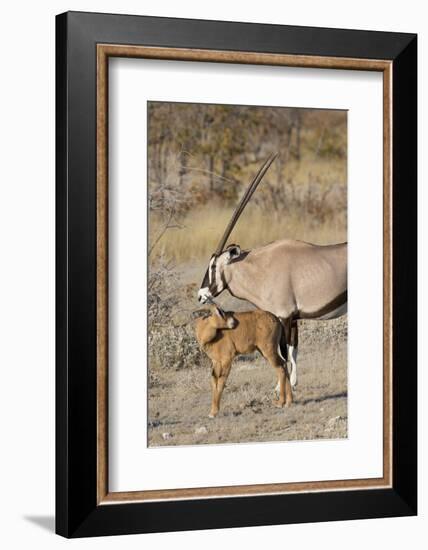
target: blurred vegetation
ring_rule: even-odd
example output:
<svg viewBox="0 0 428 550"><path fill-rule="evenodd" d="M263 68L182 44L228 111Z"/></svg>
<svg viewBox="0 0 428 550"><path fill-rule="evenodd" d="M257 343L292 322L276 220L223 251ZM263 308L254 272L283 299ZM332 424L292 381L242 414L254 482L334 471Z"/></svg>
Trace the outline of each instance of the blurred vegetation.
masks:
<svg viewBox="0 0 428 550"><path fill-rule="evenodd" d="M346 177L347 117L345 111L268 107L148 102L148 138L150 238L149 248L152 261L160 255L170 257L175 261L198 260L210 255L215 242L219 237L237 201L254 173L270 152L277 151L279 155L257 190L234 232L248 242L239 241L242 246L253 247L278 238L288 237L317 242L336 242L346 240ZM250 233L252 240L244 239Z"/></svg>

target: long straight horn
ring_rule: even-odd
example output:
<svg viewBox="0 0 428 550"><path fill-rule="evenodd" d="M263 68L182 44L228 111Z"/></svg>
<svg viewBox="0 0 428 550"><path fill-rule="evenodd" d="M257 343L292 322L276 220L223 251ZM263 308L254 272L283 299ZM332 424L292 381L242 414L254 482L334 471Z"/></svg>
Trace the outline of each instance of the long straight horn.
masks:
<svg viewBox="0 0 428 550"><path fill-rule="evenodd" d="M278 155L278 152L270 155L261 167L249 185L236 208L215 251L215 254L220 254L223 250L226 243L232 231L244 209L260 182L271 165Z"/></svg>

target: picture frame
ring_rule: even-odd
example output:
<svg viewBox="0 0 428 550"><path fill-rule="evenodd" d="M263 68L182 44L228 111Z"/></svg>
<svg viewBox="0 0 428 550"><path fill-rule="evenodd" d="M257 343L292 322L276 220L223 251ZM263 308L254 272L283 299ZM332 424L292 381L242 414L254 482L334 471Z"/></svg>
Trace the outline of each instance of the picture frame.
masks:
<svg viewBox="0 0 428 550"><path fill-rule="evenodd" d="M417 396L416 349L417 299L416 292L417 36L413 34L287 26L71 12L56 17L56 417L56 533L66 537L77 537L357 519L415 515L417 511ZM383 73L383 352L383 478L376 479L340 480L270 486L173 489L148 495L141 491L118 494L109 492L108 483L108 215L108 60L112 57L142 57L156 59L373 71Z"/></svg>

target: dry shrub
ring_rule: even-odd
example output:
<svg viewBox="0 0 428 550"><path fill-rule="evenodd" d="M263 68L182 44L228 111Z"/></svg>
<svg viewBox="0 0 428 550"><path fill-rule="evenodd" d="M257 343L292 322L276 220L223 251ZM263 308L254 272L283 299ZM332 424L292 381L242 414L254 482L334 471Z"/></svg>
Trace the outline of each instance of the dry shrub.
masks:
<svg viewBox="0 0 428 550"><path fill-rule="evenodd" d="M197 366L205 366L207 363L206 355L202 352L196 340L190 324L183 326L166 326L156 330L151 331L149 335L149 346L150 368L167 368L177 370Z"/></svg>
<svg viewBox="0 0 428 550"><path fill-rule="evenodd" d="M346 342L348 334L348 322L347 315L345 315L333 320L303 320L299 321L299 347L302 351L306 346L319 346L323 347L328 346L332 348L339 343Z"/></svg>
<svg viewBox="0 0 428 550"><path fill-rule="evenodd" d="M177 274L174 268L172 261L166 259L163 255L158 258L156 262L150 264L148 279L148 312L149 330L160 325L168 325L171 321L171 317L172 313L179 304L179 298L176 291L177 279Z"/></svg>
<svg viewBox="0 0 428 550"><path fill-rule="evenodd" d="M148 340L151 383L156 384L156 378L153 369L162 368L171 368L176 370L206 364L206 356L200 349L194 334L192 309L188 309L189 293L194 291L193 285L181 285L179 276L172 263L162 257L150 267L149 275L148 310L149 331Z"/></svg>

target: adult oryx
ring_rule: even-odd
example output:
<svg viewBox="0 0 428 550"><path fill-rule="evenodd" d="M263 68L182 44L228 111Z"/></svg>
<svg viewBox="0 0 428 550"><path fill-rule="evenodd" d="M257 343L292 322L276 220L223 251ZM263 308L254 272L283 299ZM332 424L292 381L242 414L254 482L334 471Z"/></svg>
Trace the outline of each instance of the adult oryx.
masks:
<svg viewBox="0 0 428 550"><path fill-rule="evenodd" d="M260 309L271 312L279 318L284 326L288 349L281 354L291 363L290 381L294 387L297 382L297 319L333 319L347 312L347 243L323 246L287 239L279 240L260 247L244 251L236 244L225 246L234 226L253 193L276 156L272 154L261 168L249 186L237 207L218 245L209 262L207 270L198 293L198 298L201 303L209 302L226 289L235 297L248 301Z"/></svg>

